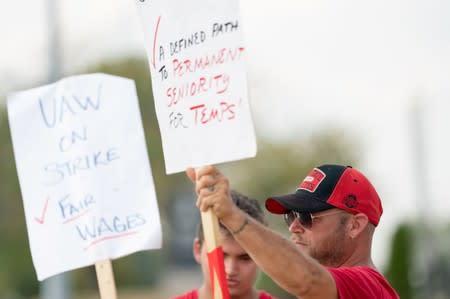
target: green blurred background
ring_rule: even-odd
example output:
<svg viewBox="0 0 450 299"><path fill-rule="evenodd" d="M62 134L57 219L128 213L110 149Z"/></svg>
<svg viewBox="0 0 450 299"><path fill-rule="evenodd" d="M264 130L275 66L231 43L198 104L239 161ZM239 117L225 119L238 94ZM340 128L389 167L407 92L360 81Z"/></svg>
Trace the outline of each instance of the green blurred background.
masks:
<svg viewBox="0 0 450 299"><path fill-rule="evenodd" d="M198 214L194 206L195 198L190 184L184 174L166 175L164 171L164 163L158 126L155 116L148 66L144 56L103 62L79 73L101 72L131 78L136 82L145 133L163 226L164 245L163 250L141 252L114 261L113 265L119 298L166 298L180 291L195 287L200 281L200 272L192 257L191 246ZM233 187L263 203L266 195L291 192L303 175L313 167L327 161L358 167L362 158L359 153L363 151L356 135L335 128L316 132L300 137L292 143L275 143L258 136L258 153L256 158L218 165L232 180ZM25 223L23 205L18 182L5 107L0 109L0 179L0 298L36 298L39 294L39 286L32 264ZM416 238L425 229L420 221L403 223L396 228L388 253L388 263L381 269L404 299L413 298L449 298L450 259L448 250L435 251L424 269L421 260L426 254ZM73 298L99 298L94 267L72 271L68 274L69 284ZM291 298L262 273L257 282L258 288L267 290L281 298ZM449 240L450 227L433 227L433 233L425 232L432 243L435 238ZM279 218L267 214L271 227L287 236L287 230Z"/></svg>
<svg viewBox="0 0 450 299"><path fill-rule="evenodd" d="M218 165L230 177L233 188L263 203L267 195L291 192L307 172L314 166L325 163L349 164L362 169L372 180L384 196L385 213L375 237L374 259L384 263L376 263L404 299L450 299L450 217L438 217L439 208L434 207L430 202L449 202L447 190L442 194L433 191L435 185L447 186L448 177L448 103L448 83L450 79L450 2L435 0L426 1L382 1L363 3L349 0L341 1L253 0L243 0L243 20L251 34L247 36L249 54L260 54L256 60L249 55L249 80L252 110L268 109L272 114L253 113L259 151L255 158ZM29 3L2 1L0 5L2 56L0 75L0 299L39 298L42 288L38 281L32 264L23 207L14 159L5 102L6 93L36 87L69 75L100 72L134 79L137 88L145 134L163 227L163 249L138 253L112 261L120 299L166 298L198 286L201 280L201 273L192 256L192 243L195 227L199 219L191 184L183 174L165 175L160 136L151 90L149 70L143 44L137 49L122 50L132 40L130 30L138 30L137 18L124 8L134 3L108 1L66 0L58 16L54 0L37 0ZM64 276L67 298L99 298L94 267L67 272ZM257 288L267 290L281 299L291 298L262 273L257 280ZM417 107L412 122L406 122L410 98L423 98L427 90L432 91L423 105ZM270 226L285 236L288 232L280 218L268 215ZM412 189L402 193L392 189L403 188L399 178L414 181ZM330 119L332 114L342 114L348 121L345 126ZM288 115L280 115L280 106L288 106L289 101L294 103ZM264 123L287 129L279 136ZM426 178L433 172L424 165L444 172L437 178ZM364 117L378 126L376 131L359 121ZM15 65L20 71L3 66L7 60L16 60ZM39 27L40 40L25 29ZM44 25L33 23L31 15L40 15ZM428 112L428 128L421 120L422 111ZM394 142L386 144L384 137L389 134L394 135ZM444 94L444 101L430 101L437 94ZM115 54L107 56L100 49L100 44ZM371 160L376 150L383 153L377 160ZM397 199L394 194L411 194L408 198ZM399 148L404 149L401 162L397 160ZM439 116L447 121L430 125ZM303 116L308 118L299 124L293 121ZM437 162L430 163L429 156L437 156ZM327 105L327 109L317 106L316 101ZM405 144L409 137L413 142Z"/></svg>

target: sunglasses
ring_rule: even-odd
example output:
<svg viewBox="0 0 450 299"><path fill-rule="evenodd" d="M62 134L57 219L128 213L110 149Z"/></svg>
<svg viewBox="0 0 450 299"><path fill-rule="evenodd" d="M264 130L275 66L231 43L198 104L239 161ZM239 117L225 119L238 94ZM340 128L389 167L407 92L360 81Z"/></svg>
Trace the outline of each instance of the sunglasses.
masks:
<svg viewBox="0 0 450 299"><path fill-rule="evenodd" d="M290 227L295 220L298 219L300 224L307 229L311 229L314 219L337 214L342 213L342 211L338 211L325 214L317 215L315 216L308 212L302 212L292 211L292 210L287 213L284 214L284 219L288 227Z"/></svg>

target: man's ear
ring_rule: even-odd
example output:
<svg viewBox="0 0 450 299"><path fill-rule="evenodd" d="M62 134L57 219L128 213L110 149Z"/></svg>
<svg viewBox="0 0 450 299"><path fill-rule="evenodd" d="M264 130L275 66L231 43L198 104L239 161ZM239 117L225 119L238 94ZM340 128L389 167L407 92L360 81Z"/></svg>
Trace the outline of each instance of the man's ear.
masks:
<svg viewBox="0 0 450 299"><path fill-rule="evenodd" d="M195 238L193 242L193 255L195 259L198 264L201 264L201 256L202 244L198 238Z"/></svg>
<svg viewBox="0 0 450 299"><path fill-rule="evenodd" d="M362 213L357 213L359 214L352 215L350 222L349 220L348 229L348 234L351 239L354 239L360 236L365 230L369 222L367 215L366 215Z"/></svg>

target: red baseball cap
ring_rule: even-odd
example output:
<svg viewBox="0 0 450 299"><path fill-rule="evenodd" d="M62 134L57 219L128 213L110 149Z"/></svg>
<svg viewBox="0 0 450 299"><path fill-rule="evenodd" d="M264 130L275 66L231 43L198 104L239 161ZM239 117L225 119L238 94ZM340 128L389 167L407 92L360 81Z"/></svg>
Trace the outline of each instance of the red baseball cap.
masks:
<svg viewBox="0 0 450 299"><path fill-rule="evenodd" d="M304 179L299 185L295 193L281 196L274 196L267 199L265 205L268 211L275 214L283 214L293 210L299 212L317 212L335 208L343 210L352 214L361 213L367 215L370 222L377 226L383 211L381 201L375 189L368 179L360 172L350 166L332 165L323 165L313 169Z"/></svg>

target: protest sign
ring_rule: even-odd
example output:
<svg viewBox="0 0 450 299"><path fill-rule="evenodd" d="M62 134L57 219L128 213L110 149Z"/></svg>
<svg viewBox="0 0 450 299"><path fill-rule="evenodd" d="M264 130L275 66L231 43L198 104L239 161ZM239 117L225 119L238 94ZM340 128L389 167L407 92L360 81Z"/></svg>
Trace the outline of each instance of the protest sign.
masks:
<svg viewBox="0 0 450 299"><path fill-rule="evenodd" d="M94 264L98 261L113 259L141 250L161 248L161 226L153 182L148 158L134 82L128 79L102 74L92 74L66 78L53 84L12 94L8 98L8 113L18 174L24 206L32 257L38 279L42 280L58 273Z"/></svg>
<svg viewBox="0 0 450 299"><path fill-rule="evenodd" d="M200 0L185 1L175 0L135 0L142 19L145 36L144 40L149 61L155 105L162 138L166 170L168 174L183 171L188 167L196 167L252 157L256 154L256 143L249 105L245 67L245 48L243 44L241 23L239 17L239 2L235 0L224 1Z"/></svg>
<svg viewBox="0 0 450 299"><path fill-rule="evenodd" d="M245 65L245 49L242 38L242 28L239 16L239 1L233 0L220 2L211 0L136 0L137 6L143 23L145 42L150 68L155 106L161 133L166 169L167 174L183 171L189 167L196 167L252 157L256 154L256 143L248 98ZM219 229L217 217L209 211L201 213L208 256L213 299L228 299L229 295L225 275L223 260L223 253L219 240Z"/></svg>

